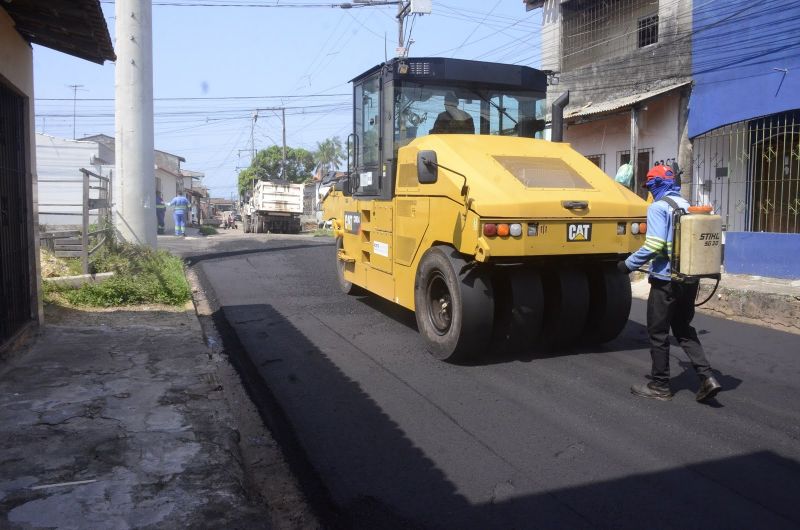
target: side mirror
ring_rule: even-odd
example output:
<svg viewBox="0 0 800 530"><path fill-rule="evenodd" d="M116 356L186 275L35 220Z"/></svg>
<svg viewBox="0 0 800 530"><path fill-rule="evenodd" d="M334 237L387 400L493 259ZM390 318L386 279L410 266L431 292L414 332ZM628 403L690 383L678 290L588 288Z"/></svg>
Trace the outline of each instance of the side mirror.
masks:
<svg viewBox="0 0 800 530"><path fill-rule="evenodd" d="M438 179L438 165L436 152L432 150L419 151L417 157L417 164L418 180L420 184L429 184L436 183Z"/></svg>

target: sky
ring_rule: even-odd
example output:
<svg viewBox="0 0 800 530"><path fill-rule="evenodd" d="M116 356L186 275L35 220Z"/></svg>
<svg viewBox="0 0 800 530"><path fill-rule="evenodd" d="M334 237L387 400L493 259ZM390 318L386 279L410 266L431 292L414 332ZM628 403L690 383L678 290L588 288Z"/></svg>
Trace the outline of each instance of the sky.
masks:
<svg viewBox="0 0 800 530"><path fill-rule="evenodd" d="M397 39L396 5L338 9L323 0L153 0L153 24L155 123L155 148L186 158L183 168L205 173L204 183L215 197L230 197L235 191L238 171L251 163L251 127L256 150L282 143L280 112L266 109L285 106L287 145L312 150L324 139L338 135L343 141L352 129L350 79L395 54ZM541 10L526 11L522 0L432 0L432 14L406 18L406 28L411 30L410 57L440 56L539 66ZM34 44L34 68L36 131L65 139L98 134L114 135L114 64L109 62L102 66ZM113 42L115 21L115 2L100 0ZM296 7L300 4L327 4L319 7ZM259 115L253 128L253 114Z"/></svg>

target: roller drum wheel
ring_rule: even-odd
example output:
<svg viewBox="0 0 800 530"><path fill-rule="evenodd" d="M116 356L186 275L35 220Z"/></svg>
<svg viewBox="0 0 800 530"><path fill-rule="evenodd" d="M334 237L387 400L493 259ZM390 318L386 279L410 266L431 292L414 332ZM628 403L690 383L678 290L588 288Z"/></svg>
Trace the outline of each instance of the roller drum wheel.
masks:
<svg viewBox="0 0 800 530"><path fill-rule="evenodd" d="M548 350L558 350L567 348L575 344L581 338L588 314L590 302L590 294L588 277L583 270L571 268L555 268L547 269L543 274L543 283L545 298L545 304L543 330L543 347Z"/></svg>
<svg viewBox="0 0 800 530"><path fill-rule="evenodd" d="M542 330L544 311L544 295L541 275L538 270L532 268L508 267L496 267L493 277L493 285L495 297L494 338L508 350L516 352L526 352L537 348Z"/></svg>
<svg viewBox="0 0 800 530"><path fill-rule="evenodd" d="M629 276L618 271L614 265L610 264L599 267L593 267L587 271L590 287L590 304L589 313L584 333L583 341L588 344L601 344L613 340L622 332L629 318L632 297L630 280Z"/></svg>
<svg viewBox="0 0 800 530"><path fill-rule="evenodd" d="M435 358L450 362L463 362L477 357L488 348L492 332L494 305L491 279L485 271L474 267L465 270L466 262L455 249L443 246L430 248L422 258L416 274L415 287L415 314L419 331L426 343L427 349Z"/></svg>

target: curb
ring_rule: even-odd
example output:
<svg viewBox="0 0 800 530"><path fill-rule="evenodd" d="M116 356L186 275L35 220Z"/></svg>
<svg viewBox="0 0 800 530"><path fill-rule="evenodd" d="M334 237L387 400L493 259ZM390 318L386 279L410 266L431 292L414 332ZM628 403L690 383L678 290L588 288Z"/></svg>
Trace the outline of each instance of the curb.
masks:
<svg viewBox="0 0 800 530"><path fill-rule="evenodd" d="M63 287L77 289L86 284L98 284L103 282L110 278L114 275L114 272L107 272L103 273L91 274L72 276L68 276L48 278L43 278L43 281L49 283Z"/></svg>
<svg viewBox="0 0 800 530"><path fill-rule="evenodd" d="M763 326L794 334L800 334L800 297L793 294L774 292L768 292L752 289L731 287L720 284L710 301L697 308L700 312L729 319ZM633 297L646 300L649 292L649 286L646 278L632 282ZM701 301L710 296L714 284L703 282L700 287L697 300Z"/></svg>

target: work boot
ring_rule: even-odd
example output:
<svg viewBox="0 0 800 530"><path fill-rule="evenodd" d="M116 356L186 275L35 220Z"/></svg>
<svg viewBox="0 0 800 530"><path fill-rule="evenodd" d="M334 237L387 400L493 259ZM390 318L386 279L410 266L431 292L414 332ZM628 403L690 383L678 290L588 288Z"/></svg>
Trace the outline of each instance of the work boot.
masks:
<svg viewBox="0 0 800 530"><path fill-rule="evenodd" d="M707 376L703 381L699 390L696 395L696 401L701 402L705 400L713 398L721 390L721 386L719 382L712 376Z"/></svg>
<svg viewBox="0 0 800 530"><path fill-rule="evenodd" d="M631 386L631 393L637 396L665 401L672 400L673 395L667 384L663 384L653 381L652 382L637 384Z"/></svg>

